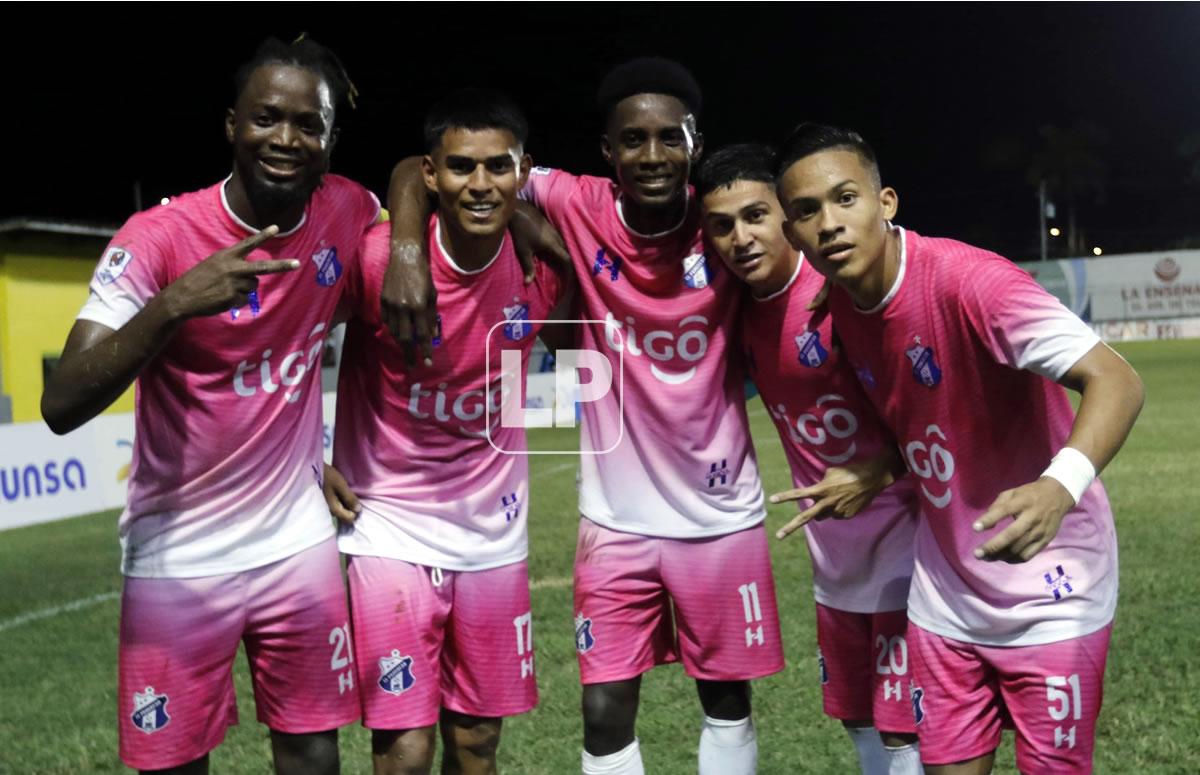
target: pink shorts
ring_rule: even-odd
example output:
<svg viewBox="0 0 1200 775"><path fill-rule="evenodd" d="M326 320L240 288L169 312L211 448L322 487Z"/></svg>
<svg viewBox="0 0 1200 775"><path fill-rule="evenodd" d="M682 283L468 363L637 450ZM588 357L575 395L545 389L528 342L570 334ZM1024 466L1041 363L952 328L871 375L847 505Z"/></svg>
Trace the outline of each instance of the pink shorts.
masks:
<svg viewBox="0 0 1200 775"><path fill-rule="evenodd" d="M947 764L973 759L997 749L1003 727L1016 727L1016 763L1022 773L1091 774L1095 727L1102 703L1103 678L1111 633L1111 624L1089 635L1048 644L1019 647L990 647L946 639L910 623L907 639L914 654L913 709L916 717L923 764Z"/></svg>
<svg viewBox="0 0 1200 775"><path fill-rule="evenodd" d="M657 665L681 660L689 677L715 681L749 680L779 672L784 664L767 538L763 525L727 535L691 540L659 538L611 530L584 518L580 522L574 576L576 646L583 685L635 678Z"/></svg>
<svg viewBox="0 0 1200 775"><path fill-rule="evenodd" d="M532 625L527 565L524 561L482 571L441 571L395 559L351 555L348 569L355 640L354 652L361 690L364 725L371 729L406 730L435 725L442 707L467 715L492 718L520 714L535 708L538 698L534 666Z"/></svg>
<svg viewBox="0 0 1200 775"><path fill-rule="evenodd" d="M840 610L816 603L816 614L819 662L825 714L843 721L870 720L880 731L912 734L915 730L909 687L911 676L905 632L908 624L905 610L874 613L857 613Z"/></svg>
<svg viewBox="0 0 1200 775"><path fill-rule="evenodd" d="M200 578L125 578L120 627L118 721L121 760L140 771L174 767L204 756L222 741L227 727L238 723L232 671L239 641L245 642L254 688L258 720L277 731L294 734L330 731L359 718L359 705L351 661L347 606L336 543L331 539L284 560L244 572Z"/></svg>

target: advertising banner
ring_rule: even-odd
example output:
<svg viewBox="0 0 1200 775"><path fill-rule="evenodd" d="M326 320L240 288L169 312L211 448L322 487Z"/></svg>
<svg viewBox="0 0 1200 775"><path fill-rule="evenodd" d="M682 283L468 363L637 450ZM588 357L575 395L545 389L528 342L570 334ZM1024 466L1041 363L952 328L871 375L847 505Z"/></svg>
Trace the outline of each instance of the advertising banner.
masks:
<svg viewBox="0 0 1200 775"><path fill-rule="evenodd" d="M1182 250L1085 259L1081 258L1019 264L1084 321L1096 323L1115 321L1149 320L1179 317L1200 317L1200 250Z"/></svg>
<svg viewBox="0 0 1200 775"><path fill-rule="evenodd" d="M0 425L0 531L124 506L134 437L133 414L101 415L66 436L57 436L42 422ZM331 459L336 394L323 394L324 417L324 445L326 462Z"/></svg>

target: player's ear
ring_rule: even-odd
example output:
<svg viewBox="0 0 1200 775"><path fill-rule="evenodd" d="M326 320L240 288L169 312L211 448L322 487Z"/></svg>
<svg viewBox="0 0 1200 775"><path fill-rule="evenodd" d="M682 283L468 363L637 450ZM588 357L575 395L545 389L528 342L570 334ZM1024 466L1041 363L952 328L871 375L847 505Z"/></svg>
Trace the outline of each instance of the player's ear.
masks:
<svg viewBox="0 0 1200 775"><path fill-rule="evenodd" d="M331 129L330 134L328 148L328 152L332 152L336 145L340 136L340 128L335 126Z"/></svg>
<svg viewBox="0 0 1200 775"><path fill-rule="evenodd" d="M532 160L530 154L523 154L521 158L519 169L519 189L523 189L526 184L530 170L532 166Z"/></svg>
<svg viewBox="0 0 1200 775"><path fill-rule="evenodd" d="M703 133L696 131L693 138L693 145L690 156L691 162L694 164L698 162L702 154L704 146L704 137Z"/></svg>
<svg viewBox="0 0 1200 775"><path fill-rule="evenodd" d="M613 151L607 135L606 133L601 135L600 141L601 149L601 153L604 160L609 166L615 166L613 158Z"/></svg>
<svg viewBox="0 0 1200 775"><path fill-rule="evenodd" d="M879 196L884 219L890 221L894 218L898 210L898 194L892 187L885 187L881 189Z"/></svg>
<svg viewBox="0 0 1200 775"><path fill-rule="evenodd" d="M422 156L421 166L422 174L427 191L436 194L437 190L436 167L431 155Z"/></svg>
<svg viewBox="0 0 1200 775"><path fill-rule="evenodd" d="M234 141L236 125L236 117L234 108L227 108L224 124L226 139L228 143L232 145Z"/></svg>

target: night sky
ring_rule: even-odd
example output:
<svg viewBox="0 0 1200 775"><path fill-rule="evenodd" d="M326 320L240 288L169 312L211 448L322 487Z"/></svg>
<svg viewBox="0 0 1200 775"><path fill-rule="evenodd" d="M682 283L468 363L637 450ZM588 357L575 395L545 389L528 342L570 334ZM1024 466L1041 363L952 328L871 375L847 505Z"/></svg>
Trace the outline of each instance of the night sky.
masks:
<svg viewBox="0 0 1200 775"><path fill-rule="evenodd" d="M776 141L802 119L856 127L876 147L886 182L901 193L900 223L930 235L958 237L1022 260L1036 257L1039 234L1036 189L1026 177L1045 126L1084 127L1098 138L1083 150L1100 183L1078 196L1078 217L1088 245L1101 245L1107 254L1200 245L1200 175L1179 146L1200 132L1200 5L758 5L743 3L468 5L245 4L204 6L160 4L121 11L138 25L67 20L65 7L25 6L26 22L8 29L1 55L8 85L5 178L0 217L35 216L117 224L133 213L135 181L140 181L144 205L216 182L230 167L222 130L223 110L232 102L232 73L267 34L289 39L304 30L339 53L361 94L358 110L341 110L342 137L334 155L334 171L355 178L382 195L392 163L420 150L421 114L444 89L474 84L505 89L526 107L533 127L529 148L537 163L589 174L606 174L598 149L599 118L592 104L595 87L608 67L634 56L660 53L691 67L706 94L700 123L709 150L734 141Z"/></svg>

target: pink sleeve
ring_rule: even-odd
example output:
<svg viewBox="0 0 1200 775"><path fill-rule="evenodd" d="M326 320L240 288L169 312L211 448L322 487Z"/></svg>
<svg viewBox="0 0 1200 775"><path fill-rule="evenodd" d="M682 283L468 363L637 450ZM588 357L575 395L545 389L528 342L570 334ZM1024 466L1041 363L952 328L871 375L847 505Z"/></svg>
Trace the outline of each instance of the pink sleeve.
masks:
<svg viewBox="0 0 1200 775"><path fill-rule="evenodd" d="M135 215L118 232L103 252L89 287L89 297L76 319L94 321L115 330L120 328L130 320L158 293L168 284L166 267L170 248L169 240L161 236L163 225L140 215Z"/></svg>
<svg viewBox="0 0 1200 775"><path fill-rule="evenodd" d="M362 222L362 230L365 234L378 220L381 213L381 205L376 195L369 190L360 186L359 188L360 198L360 208L363 215Z"/></svg>
<svg viewBox="0 0 1200 775"><path fill-rule="evenodd" d="M537 260L535 266L535 279L534 283L541 302L547 311L553 310L561 298L564 290L562 281L557 271L543 261Z"/></svg>
<svg viewBox="0 0 1200 775"><path fill-rule="evenodd" d="M534 167L530 172L527 182L520 194L520 198L533 204L546 215L551 222L559 226L566 211L568 199L577 189L577 177L560 170L542 167Z"/></svg>
<svg viewBox="0 0 1200 775"><path fill-rule="evenodd" d="M1058 380L1101 340L1094 331L1040 285L1025 271L1003 258L995 257L971 263L970 270L962 272L961 303L968 322L996 361L1012 367L1031 371L1054 381Z"/></svg>
<svg viewBox="0 0 1200 775"><path fill-rule="evenodd" d="M380 302L383 278L389 259L390 226L386 223L381 223L369 230L362 240L359 257L346 272L346 281L342 302L350 314L371 325L376 326L382 324Z"/></svg>

